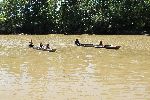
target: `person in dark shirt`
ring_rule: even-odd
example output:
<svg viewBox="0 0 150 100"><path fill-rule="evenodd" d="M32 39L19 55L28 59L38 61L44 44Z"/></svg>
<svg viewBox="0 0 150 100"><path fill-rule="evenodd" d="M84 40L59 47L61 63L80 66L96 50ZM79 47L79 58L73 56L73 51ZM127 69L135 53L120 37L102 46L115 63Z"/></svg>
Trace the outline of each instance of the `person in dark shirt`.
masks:
<svg viewBox="0 0 150 100"><path fill-rule="evenodd" d="M76 39L75 43L78 47L80 44L80 43L78 39Z"/></svg>
<svg viewBox="0 0 150 100"><path fill-rule="evenodd" d="M47 44L46 47L46 49L50 49L49 44Z"/></svg>
<svg viewBox="0 0 150 100"><path fill-rule="evenodd" d="M40 46L40 48L43 48L43 45L41 41Z"/></svg>
<svg viewBox="0 0 150 100"><path fill-rule="evenodd" d="M29 47L33 47L34 46L31 38L31 42L30 40L29 44L30 42Z"/></svg>
<svg viewBox="0 0 150 100"><path fill-rule="evenodd" d="M101 40L99 45L103 46L103 44Z"/></svg>

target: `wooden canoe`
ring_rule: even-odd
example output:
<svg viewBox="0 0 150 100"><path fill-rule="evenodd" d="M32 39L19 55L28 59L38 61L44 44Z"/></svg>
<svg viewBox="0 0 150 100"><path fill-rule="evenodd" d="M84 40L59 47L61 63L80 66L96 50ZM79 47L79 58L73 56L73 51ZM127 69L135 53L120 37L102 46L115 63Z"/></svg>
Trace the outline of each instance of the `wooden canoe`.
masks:
<svg viewBox="0 0 150 100"><path fill-rule="evenodd" d="M86 47L94 47L94 45L92 44L81 44L81 46Z"/></svg>
<svg viewBox="0 0 150 100"><path fill-rule="evenodd" d="M78 46L87 47L94 47L94 45L92 44L77 44L79 45L75 44Z"/></svg>
<svg viewBox="0 0 150 100"><path fill-rule="evenodd" d="M116 50L120 48L122 46L108 46L104 48L109 49L115 49Z"/></svg>
<svg viewBox="0 0 150 100"><path fill-rule="evenodd" d="M57 50L55 49L46 49L39 47L33 47L33 49L45 51L51 52L55 52Z"/></svg>
<svg viewBox="0 0 150 100"><path fill-rule="evenodd" d="M57 50L55 49L43 49L43 51L54 52Z"/></svg>
<svg viewBox="0 0 150 100"><path fill-rule="evenodd" d="M106 48L102 45L96 45L93 47L98 48Z"/></svg>

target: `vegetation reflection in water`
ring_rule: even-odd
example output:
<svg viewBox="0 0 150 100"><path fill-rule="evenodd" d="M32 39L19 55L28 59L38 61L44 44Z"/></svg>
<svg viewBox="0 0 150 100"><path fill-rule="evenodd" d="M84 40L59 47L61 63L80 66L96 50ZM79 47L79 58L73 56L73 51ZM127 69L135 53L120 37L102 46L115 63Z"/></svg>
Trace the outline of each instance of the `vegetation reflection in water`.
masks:
<svg viewBox="0 0 150 100"><path fill-rule="evenodd" d="M149 37L145 36L111 36L103 35L105 36L95 35L78 35L74 36L58 35L37 35L30 36L6 35L0 37L0 97L4 100L20 100L20 98L23 100L73 100L150 100L150 68L149 70L150 64L149 60L150 58L149 50L150 41ZM121 45L122 47L118 50L111 50L94 48L90 48L78 47L74 45L74 41L77 37L81 42L86 43L91 43L98 44L101 39L106 44ZM28 43L32 39L37 46L41 42L45 43L49 43L53 48L57 48L57 51L52 53L50 52L40 51L28 48Z"/></svg>

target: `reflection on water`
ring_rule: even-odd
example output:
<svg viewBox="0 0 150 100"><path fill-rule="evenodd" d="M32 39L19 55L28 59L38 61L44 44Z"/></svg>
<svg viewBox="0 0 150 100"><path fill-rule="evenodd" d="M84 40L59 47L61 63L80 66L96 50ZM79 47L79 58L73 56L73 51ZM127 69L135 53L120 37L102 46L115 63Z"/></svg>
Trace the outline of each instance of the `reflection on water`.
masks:
<svg viewBox="0 0 150 100"><path fill-rule="evenodd" d="M149 44L150 46L150 41L149 37L143 36L106 36L88 35L66 36L62 35L34 36L5 36L0 36L0 98L3 100L20 100L149 100L150 98L150 68L149 70L150 64L149 60L150 58L150 51ZM74 41L77 37L80 41L84 43L91 43L98 44L99 40L103 40L105 44L122 45L121 49L117 50L111 50L92 48L88 48L78 47L74 45ZM49 43L53 48L57 48L57 51L53 53L44 51L38 51L28 48L28 43L31 38L36 45L40 45L37 43L43 42L44 44Z"/></svg>

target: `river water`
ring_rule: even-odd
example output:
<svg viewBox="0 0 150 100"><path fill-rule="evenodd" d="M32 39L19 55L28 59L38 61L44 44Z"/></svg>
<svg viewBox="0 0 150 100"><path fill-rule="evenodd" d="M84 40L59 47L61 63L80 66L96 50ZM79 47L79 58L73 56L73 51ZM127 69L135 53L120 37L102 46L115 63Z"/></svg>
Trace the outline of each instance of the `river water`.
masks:
<svg viewBox="0 0 150 100"><path fill-rule="evenodd" d="M127 35L109 35L111 36L105 35L55 35L1 35L0 38L0 96L1 100L150 100L150 36L136 35L131 36ZM77 37L82 43L90 43L99 44L99 41L102 40L103 44L107 44L118 45L123 46L118 50L112 50L96 48L86 47L79 47L74 45L74 41ZM58 50L55 52L51 52L36 50L28 48L28 42L32 39L33 43L38 46L41 41L44 45L45 44L49 43L52 48L56 48Z"/></svg>

